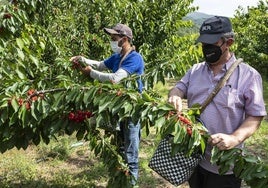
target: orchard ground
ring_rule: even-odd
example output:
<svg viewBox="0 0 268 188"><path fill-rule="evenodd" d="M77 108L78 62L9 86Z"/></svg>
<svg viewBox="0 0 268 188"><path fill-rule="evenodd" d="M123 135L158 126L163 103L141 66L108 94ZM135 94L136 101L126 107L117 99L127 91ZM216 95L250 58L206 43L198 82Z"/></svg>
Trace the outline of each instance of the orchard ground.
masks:
<svg viewBox="0 0 268 188"><path fill-rule="evenodd" d="M0 187L13 188L26 187L38 187L42 188L51 187L55 188L68 187L87 188L85 187L105 188L109 177L105 167L99 160L90 150L86 142L77 142L74 136L62 136L48 145L42 144L38 146L32 145L25 150L12 149L0 155ZM147 137L143 136L141 143L140 162L140 173L139 186L142 188L173 188L175 187L151 170L148 166L148 162L157 144L154 133ZM260 150L255 150L256 154L260 155L264 158L265 151L258 147ZM190 186L186 183L177 187L181 188L187 188ZM251 144L250 147L257 148ZM244 185L243 188L248 187Z"/></svg>

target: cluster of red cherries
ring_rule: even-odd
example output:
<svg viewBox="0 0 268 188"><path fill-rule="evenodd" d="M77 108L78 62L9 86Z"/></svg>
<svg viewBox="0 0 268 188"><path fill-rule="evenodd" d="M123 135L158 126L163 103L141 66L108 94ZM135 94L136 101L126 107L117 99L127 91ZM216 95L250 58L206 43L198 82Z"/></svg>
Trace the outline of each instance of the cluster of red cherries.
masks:
<svg viewBox="0 0 268 188"><path fill-rule="evenodd" d="M72 63L72 67L71 65L72 69L81 69L82 66L81 65L78 61L73 61Z"/></svg>
<svg viewBox="0 0 268 188"><path fill-rule="evenodd" d="M88 111L84 111L78 110L79 111L74 111L69 113L68 115L68 119L73 122L79 123L84 122L84 120L93 116L92 112Z"/></svg>
<svg viewBox="0 0 268 188"><path fill-rule="evenodd" d="M188 127L187 128L186 131L187 129L187 134L191 136L192 134L192 125L191 121L187 118L181 115L179 115L179 120Z"/></svg>
<svg viewBox="0 0 268 188"><path fill-rule="evenodd" d="M32 102L37 101L39 99L44 99L44 93L37 93L37 91L33 89L29 89L27 92L28 99L27 97L27 99L21 98L16 98L17 101L20 107L24 105L25 105L26 109L29 110L31 109L31 106ZM8 104L11 105L11 102L13 98L12 98L8 100Z"/></svg>

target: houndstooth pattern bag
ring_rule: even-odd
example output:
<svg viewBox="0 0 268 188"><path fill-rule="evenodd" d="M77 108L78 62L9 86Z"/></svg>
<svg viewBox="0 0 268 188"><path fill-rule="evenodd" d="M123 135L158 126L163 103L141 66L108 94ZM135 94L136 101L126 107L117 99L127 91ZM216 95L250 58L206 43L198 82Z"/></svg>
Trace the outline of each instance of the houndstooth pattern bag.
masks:
<svg viewBox="0 0 268 188"><path fill-rule="evenodd" d="M198 164L201 159L201 155L194 155L190 157L186 157L183 153L179 153L173 156L171 156L171 144L169 140L171 136L169 136L161 140L161 141L158 146L149 163L149 167L156 172L161 176L172 184L177 186L185 182L189 179L193 172L195 168Z"/></svg>

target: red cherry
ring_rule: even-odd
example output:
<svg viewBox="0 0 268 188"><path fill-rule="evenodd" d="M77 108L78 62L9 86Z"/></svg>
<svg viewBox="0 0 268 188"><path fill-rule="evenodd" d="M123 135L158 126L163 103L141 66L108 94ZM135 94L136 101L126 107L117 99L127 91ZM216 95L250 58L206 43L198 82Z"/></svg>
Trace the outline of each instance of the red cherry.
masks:
<svg viewBox="0 0 268 188"><path fill-rule="evenodd" d="M70 114L69 112L69 117L68 115L69 120L73 120L75 118L75 114L71 112Z"/></svg>
<svg viewBox="0 0 268 188"><path fill-rule="evenodd" d="M28 102L26 102L25 105L27 110L30 110L31 108L31 104Z"/></svg>
<svg viewBox="0 0 268 188"><path fill-rule="evenodd" d="M192 134L192 129L189 127L187 127L187 134L191 136Z"/></svg>
<svg viewBox="0 0 268 188"><path fill-rule="evenodd" d="M38 99L38 97L36 96L34 96L32 97L31 98L32 101L37 101Z"/></svg>
<svg viewBox="0 0 268 188"><path fill-rule="evenodd" d="M33 89L29 89L27 92L28 95L31 95L35 93L35 90Z"/></svg>
<svg viewBox="0 0 268 188"><path fill-rule="evenodd" d="M13 16L9 13L4 13L3 18L5 19L9 19Z"/></svg>
<svg viewBox="0 0 268 188"><path fill-rule="evenodd" d="M18 98L20 99L17 99L19 106L22 106L24 101L22 98Z"/></svg>
<svg viewBox="0 0 268 188"><path fill-rule="evenodd" d="M182 122L187 125L191 125L191 123L189 119L181 115L179 115L179 120Z"/></svg>

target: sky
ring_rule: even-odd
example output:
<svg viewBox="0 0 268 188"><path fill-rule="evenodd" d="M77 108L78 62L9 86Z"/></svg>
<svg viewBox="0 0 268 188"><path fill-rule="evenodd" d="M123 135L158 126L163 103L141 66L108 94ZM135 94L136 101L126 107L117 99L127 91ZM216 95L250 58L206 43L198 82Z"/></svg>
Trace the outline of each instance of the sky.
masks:
<svg viewBox="0 0 268 188"><path fill-rule="evenodd" d="M196 11L200 12L213 15L217 15L230 17L234 17L235 11L238 7L238 6L242 6L243 8L247 8L247 6L255 6L258 4L259 0L194 0L193 2L193 6L199 6L199 9Z"/></svg>

